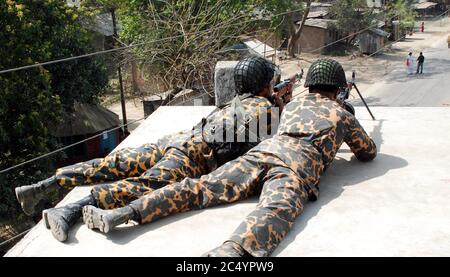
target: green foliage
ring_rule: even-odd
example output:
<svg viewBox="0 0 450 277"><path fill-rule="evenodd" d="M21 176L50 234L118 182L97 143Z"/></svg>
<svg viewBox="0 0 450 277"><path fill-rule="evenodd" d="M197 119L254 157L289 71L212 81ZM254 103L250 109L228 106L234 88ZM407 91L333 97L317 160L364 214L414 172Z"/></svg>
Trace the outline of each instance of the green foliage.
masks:
<svg viewBox="0 0 450 277"><path fill-rule="evenodd" d="M415 18L417 15L415 11L411 8L411 5L409 1L405 0L399 0L391 2L387 6L387 14L388 18L395 18L399 20L400 27L403 29L412 29L414 26L415 22Z"/></svg>
<svg viewBox="0 0 450 277"><path fill-rule="evenodd" d="M50 135L50 126L57 124L62 112L71 108L74 100L85 102L94 102L108 81L102 61L97 58L86 58L67 62L8 73L0 74L0 169L4 169L53 150L58 146ZM64 1L1 0L0 6L0 69L7 69L91 52L87 32L82 28L78 19L80 14L77 10L67 7ZM29 184L47 177L53 168L53 158L47 158L29 164L0 175L0 216L16 212L18 208L13 191L14 187Z"/></svg>
<svg viewBox="0 0 450 277"><path fill-rule="evenodd" d="M165 84L167 88L182 87L194 88L196 83L201 82L203 87L211 84L213 68L216 62L216 52L225 47L239 42L239 35L277 26L284 20L284 16L271 17L271 15L294 9L298 1L290 0L277 1L257 0L176 0L158 1L134 0L118 6L118 15L122 28L120 35L121 40L135 44L145 42L144 46L134 49L130 53L140 64L148 65L145 71L159 79ZM169 37L173 39L165 40Z"/></svg>
<svg viewBox="0 0 450 277"><path fill-rule="evenodd" d="M337 20L336 23L331 24L341 35L346 36L359 31L373 25L373 21L375 17L371 8L368 8L367 4L365 0L339 0L330 8L330 14L333 19ZM357 36L352 36L347 39L347 43L351 43L351 41Z"/></svg>

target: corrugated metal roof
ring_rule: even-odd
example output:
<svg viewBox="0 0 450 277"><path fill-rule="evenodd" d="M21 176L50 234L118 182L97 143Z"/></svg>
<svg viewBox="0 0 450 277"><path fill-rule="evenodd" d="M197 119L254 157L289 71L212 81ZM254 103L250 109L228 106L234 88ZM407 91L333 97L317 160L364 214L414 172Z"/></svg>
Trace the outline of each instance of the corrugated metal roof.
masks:
<svg viewBox="0 0 450 277"><path fill-rule="evenodd" d="M417 10L420 10L429 8L437 5L437 3L431 2L424 2L420 3L412 4L412 7Z"/></svg>
<svg viewBox="0 0 450 277"><path fill-rule="evenodd" d="M389 33L377 28L371 28L370 31L380 36L384 37L388 37L389 35Z"/></svg>
<svg viewBox="0 0 450 277"><path fill-rule="evenodd" d="M336 20L329 19L325 19L311 18L313 19L308 19L305 21L305 25L307 26L320 28L323 29L328 29L328 24L332 22L336 22ZM300 21L296 23L299 25L302 22Z"/></svg>
<svg viewBox="0 0 450 277"><path fill-rule="evenodd" d="M309 12L307 18L318 18L327 16L330 13L326 10L320 10L316 11L313 11Z"/></svg>
<svg viewBox="0 0 450 277"><path fill-rule="evenodd" d="M311 8L322 7L331 7L332 5L332 3L315 2L314 2L311 3Z"/></svg>
<svg viewBox="0 0 450 277"><path fill-rule="evenodd" d="M243 42L249 49L250 51L261 56L269 57L275 55L275 53L278 53L275 49L268 45L256 39L250 39Z"/></svg>

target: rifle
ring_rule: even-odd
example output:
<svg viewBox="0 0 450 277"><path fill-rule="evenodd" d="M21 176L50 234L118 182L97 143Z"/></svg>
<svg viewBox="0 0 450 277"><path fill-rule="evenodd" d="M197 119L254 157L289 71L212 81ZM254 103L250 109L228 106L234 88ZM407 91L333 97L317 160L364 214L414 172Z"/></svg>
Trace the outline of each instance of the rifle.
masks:
<svg viewBox="0 0 450 277"><path fill-rule="evenodd" d="M337 97L342 103L344 108L348 111L354 115L355 115L355 111L352 105L346 101L349 98L350 90L354 87L365 106L371 116L373 120L376 120L368 106L366 102L362 96L358 88L355 83L355 78L356 74L354 70L353 69L352 76L352 82L349 82L347 87L341 89Z"/></svg>
<svg viewBox="0 0 450 277"><path fill-rule="evenodd" d="M293 75L293 76L280 82L274 86L274 91L277 95L277 96L281 98L285 104L289 102L291 100L293 91L294 85L297 81L300 81L302 77L304 72L301 68L301 72Z"/></svg>

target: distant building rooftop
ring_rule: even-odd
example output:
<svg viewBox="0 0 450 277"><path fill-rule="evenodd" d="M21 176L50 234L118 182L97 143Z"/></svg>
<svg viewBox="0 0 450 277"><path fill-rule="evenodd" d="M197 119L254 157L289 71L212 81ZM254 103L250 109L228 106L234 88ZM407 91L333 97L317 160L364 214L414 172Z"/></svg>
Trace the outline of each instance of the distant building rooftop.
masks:
<svg viewBox="0 0 450 277"><path fill-rule="evenodd" d="M307 19L305 22L305 26L316 27L316 28L327 29L329 28L329 23L336 22L336 20L329 19L311 18L312 19ZM298 25L301 24L301 20L297 22Z"/></svg>
<svg viewBox="0 0 450 277"><path fill-rule="evenodd" d="M63 120L64 124L59 124L50 130L53 136L60 137L81 135L92 134L112 128L120 125L119 116L106 108L96 104L90 104L75 102L74 105L74 112L63 114Z"/></svg>
<svg viewBox="0 0 450 277"><path fill-rule="evenodd" d="M322 18L328 15L330 13L326 10L320 10L316 11L313 11L309 12L307 18Z"/></svg>
<svg viewBox="0 0 450 277"><path fill-rule="evenodd" d="M246 45L250 52L251 53L266 57L270 57L273 56L279 52L275 50L275 49L268 45L256 39L248 39L250 40L245 40L243 43Z"/></svg>
<svg viewBox="0 0 450 277"><path fill-rule="evenodd" d="M418 10L424 10L435 6L439 4L438 3L430 2L422 2L420 3L412 4L413 9Z"/></svg>
<svg viewBox="0 0 450 277"><path fill-rule="evenodd" d="M379 36L384 37L388 37L389 35L389 33L377 28L370 28L368 31L373 33Z"/></svg>

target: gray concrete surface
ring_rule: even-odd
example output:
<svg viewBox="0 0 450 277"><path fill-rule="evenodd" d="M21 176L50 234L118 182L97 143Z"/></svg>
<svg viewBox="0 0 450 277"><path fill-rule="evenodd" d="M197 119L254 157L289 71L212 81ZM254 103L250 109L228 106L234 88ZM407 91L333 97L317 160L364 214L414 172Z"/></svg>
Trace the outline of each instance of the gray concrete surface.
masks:
<svg viewBox="0 0 450 277"><path fill-rule="evenodd" d="M448 168L450 157L447 150L450 139L450 108L376 107L372 109L377 121L372 121L364 108L358 106L356 111L361 123L375 140L380 152L376 160L370 163L360 163L353 158L347 147L341 148L333 164L324 175L320 185L321 195L318 201L306 204L304 213L297 219L293 229L275 252L273 256L450 256L450 172ZM123 225L108 235L91 231L80 222L73 229L66 244L56 241L41 222L8 252L7 256L198 256L222 243L256 205L257 197L243 202L209 209L178 214L152 223L140 226L133 224ZM137 146L143 142L152 141L165 134L190 126L214 107L163 107L155 112L118 147ZM74 189L60 204L71 202L88 193L88 187Z"/></svg>
<svg viewBox="0 0 450 277"><path fill-rule="evenodd" d="M239 61L220 61L216 64L215 71L215 78L214 82L215 84L215 106L221 106L228 102L232 100L235 94L234 73L234 69L238 62Z"/></svg>

